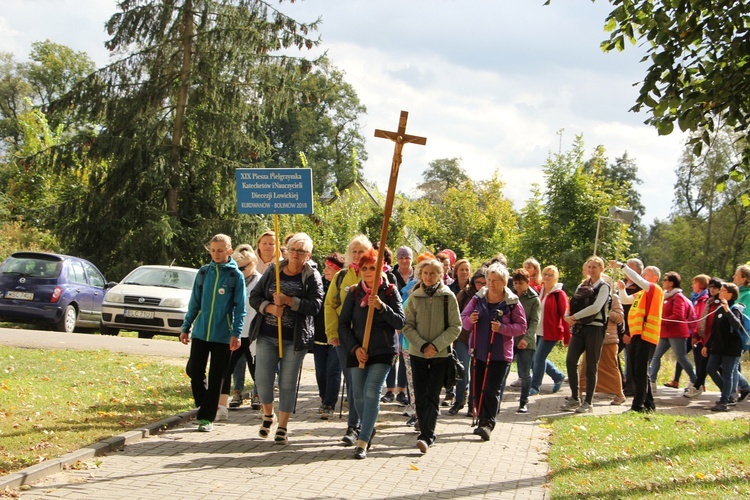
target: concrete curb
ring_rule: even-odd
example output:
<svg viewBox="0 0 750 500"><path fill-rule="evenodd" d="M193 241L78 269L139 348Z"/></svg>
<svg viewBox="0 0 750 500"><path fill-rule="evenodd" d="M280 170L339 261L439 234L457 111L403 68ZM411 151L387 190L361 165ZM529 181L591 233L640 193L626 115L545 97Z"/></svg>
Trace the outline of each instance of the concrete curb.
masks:
<svg viewBox="0 0 750 500"><path fill-rule="evenodd" d="M179 414L110 438L50 460L34 465L0 478L0 491L15 489L32 482L63 471L68 465L83 461L115 451L126 445L139 441L149 436L156 435L187 422L195 417L197 410L190 410Z"/></svg>

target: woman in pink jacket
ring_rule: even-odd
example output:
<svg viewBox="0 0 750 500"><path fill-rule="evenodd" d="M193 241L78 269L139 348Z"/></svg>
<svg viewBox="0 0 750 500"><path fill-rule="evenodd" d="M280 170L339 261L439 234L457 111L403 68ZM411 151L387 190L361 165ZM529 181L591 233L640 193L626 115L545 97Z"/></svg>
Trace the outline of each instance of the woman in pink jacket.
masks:
<svg viewBox="0 0 750 500"><path fill-rule="evenodd" d="M650 377L653 392L655 392L655 387L660 365L661 358L671 347L677 361L689 376L691 385L697 380L694 369L687 355L686 340L691 336L688 321L693 314L693 307L691 302L682 292L680 275L675 272L668 272L663 276L664 301L662 313L660 340L655 350L651 364Z"/></svg>

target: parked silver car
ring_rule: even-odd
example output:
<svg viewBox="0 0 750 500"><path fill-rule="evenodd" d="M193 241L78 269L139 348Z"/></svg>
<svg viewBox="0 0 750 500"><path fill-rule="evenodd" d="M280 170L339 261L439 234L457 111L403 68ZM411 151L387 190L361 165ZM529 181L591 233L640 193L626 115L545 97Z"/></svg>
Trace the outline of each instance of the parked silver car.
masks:
<svg viewBox="0 0 750 500"><path fill-rule="evenodd" d="M101 326L101 334L118 335L121 329L137 331L139 338L151 338L156 334L162 334L178 336L187 310L193 284L198 272L197 269L169 266L148 265L138 267L130 273L116 286L107 292L102 305Z"/></svg>

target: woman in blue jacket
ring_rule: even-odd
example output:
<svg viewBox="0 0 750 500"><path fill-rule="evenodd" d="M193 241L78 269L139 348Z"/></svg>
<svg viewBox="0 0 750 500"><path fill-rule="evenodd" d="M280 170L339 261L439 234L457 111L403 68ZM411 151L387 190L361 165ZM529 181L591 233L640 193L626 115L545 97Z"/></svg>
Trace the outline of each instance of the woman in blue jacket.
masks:
<svg viewBox="0 0 750 500"><path fill-rule="evenodd" d="M372 441L375 431L374 427L378 417L381 392L388 374L398 354L398 337L397 330L403 329L405 318L400 295L396 287L385 279L383 273L376 269L377 253L373 248L361 255L358 265L363 277L359 284L346 295L339 318L338 337L348 353L347 366L351 371L354 404L362 422L353 458L364 459ZM364 346L364 334L368 310L371 305L375 308L368 345ZM377 278L377 287L374 294L372 287ZM364 363L364 368L360 368L360 363Z"/></svg>

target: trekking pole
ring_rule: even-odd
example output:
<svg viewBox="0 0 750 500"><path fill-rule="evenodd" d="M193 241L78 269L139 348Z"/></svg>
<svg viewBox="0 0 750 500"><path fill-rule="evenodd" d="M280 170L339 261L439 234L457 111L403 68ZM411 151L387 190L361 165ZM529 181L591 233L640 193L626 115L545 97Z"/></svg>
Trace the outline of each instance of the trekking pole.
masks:
<svg viewBox="0 0 750 500"><path fill-rule="evenodd" d="M473 326L473 331L474 347L471 351L473 355L471 356L472 360L471 373L470 404L472 414L472 426L476 426L477 422L476 393L476 337L477 327L475 322Z"/></svg>
<svg viewBox="0 0 750 500"><path fill-rule="evenodd" d="M344 393L346 386L346 379L342 370L342 380L341 389L340 406L339 404L340 410L339 417L341 420L343 413Z"/></svg>
<svg viewBox="0 0 750 500"><path fill-rule="evenodd" d="M479 403L476 414L475 418L478 426L479 420L479 413L482 408L484 392L486 386L486 382L489 370L489 363L491 359L492 346L493 346L495 335L496 332L492 331L486 362L479 398Z"/></svg>
<svg viewBox="0 0 750 500"><path fill-rule="evenodd" d="M293 413L296 414L297 405L297 401L299 393L301 382L302 368L302 364L300 364L300 369L299 369L297 385L295 395L295 401L294 406Z"/></svg>

